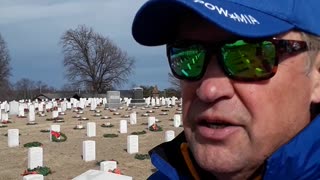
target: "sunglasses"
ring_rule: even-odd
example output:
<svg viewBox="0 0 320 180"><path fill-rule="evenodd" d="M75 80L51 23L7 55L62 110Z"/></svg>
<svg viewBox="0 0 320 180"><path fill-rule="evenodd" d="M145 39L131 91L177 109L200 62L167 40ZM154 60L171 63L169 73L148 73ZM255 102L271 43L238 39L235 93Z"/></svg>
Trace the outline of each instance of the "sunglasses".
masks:
<svg viewBox="0 0 320 180"><path fill-rule="evenodd" d="M274 76L277 70L278 63L280 59L286 56L292 56L308 50L306 41L287 40L272 38L268 39L256 39L238 40L210 43L204 43L193 41L177 41L167 45L167 55L172 74L179 79L184 80L195 81L201 79L205 73L207 66L212 55L216 56L219 65L227 77L235 80L248 82L253 81L265 80Z"/></svg>

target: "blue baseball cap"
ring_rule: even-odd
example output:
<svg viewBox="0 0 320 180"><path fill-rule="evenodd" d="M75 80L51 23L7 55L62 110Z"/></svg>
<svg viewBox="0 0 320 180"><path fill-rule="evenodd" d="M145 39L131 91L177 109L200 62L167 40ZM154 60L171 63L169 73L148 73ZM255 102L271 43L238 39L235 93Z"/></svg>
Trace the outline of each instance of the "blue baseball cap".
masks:
<svg viewBox="0 0 320 180"><path fill-rule="evenodd" d="M179 23L186 13L186 12L191 11L197 14L201 17L227 31L243 37L256 38L269 37L292 30L297 30L316 35L320 35L320 7L320 0L149 0L142 6L135 16L132 27L132 34L135 40L142 45L153 46L166 44L170 39L174 38Z"/></svg>

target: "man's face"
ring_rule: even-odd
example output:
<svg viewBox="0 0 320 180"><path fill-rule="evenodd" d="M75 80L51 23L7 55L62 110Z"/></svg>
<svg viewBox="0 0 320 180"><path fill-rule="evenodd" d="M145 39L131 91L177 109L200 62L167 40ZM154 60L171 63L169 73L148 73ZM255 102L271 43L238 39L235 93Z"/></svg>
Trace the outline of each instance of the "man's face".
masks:
<svg viewBox="0 0 320 180"><path fill-rule="evenodd" d="M252 82L242 82L232 80L226 77L218 65L216 57L212 56L202 79L193 82L189 81L181 81L183 104L183 117L185 134L191 150L196 160L201 167L219 177L225 177L232 176L236 174L249 174L261 165L267 157L271 155L276 149L290 140L309 123L310 119L309 107L312 100L313 86L313 78L307 75L306 70L307 52L285 58L280 60L276 75L270 79L262 81ZM194 40L208 42L212 42L224 40L232 36L226 32L200 20L194 20L182 24L178 33L178 39L185 40ZM300 33L294 32L290 32L277 37L281 39L301 40Z"/></svg>

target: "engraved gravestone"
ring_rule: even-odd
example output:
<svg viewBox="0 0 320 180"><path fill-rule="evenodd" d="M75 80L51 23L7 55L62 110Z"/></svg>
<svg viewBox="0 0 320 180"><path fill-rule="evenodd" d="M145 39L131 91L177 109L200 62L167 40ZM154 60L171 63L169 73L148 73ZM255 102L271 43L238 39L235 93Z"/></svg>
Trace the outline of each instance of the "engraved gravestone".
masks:
<svg viewBox="0 0 320 180"><path fill-rule="evenodd" d="M18 115L19 111L19 102L15 101L10 101L12 102L9 102L10 107L9 114L10 115Z"/></svg>
<svg viewBox="0 0 320 180"><path fill-rule="evenodd" d="M95 141L89 140L85 140L87 141L83 141L83 160L87 162L90 161L94 161L96 158L96 145Z"/></svg>
<svg viewBox="0 0 320 180"><path fill-rule="evenodd" d="M8 134L7 132L8 138L8 147L14 147L19 146L19 129L8 129Z"/></svg>
<svg viewBox="0 0 320 180"><path fill-rule="evenodd" d="M104 161L100 163L100 170L103 171L107 171L111 170L112 171L117 168L117 162L115 161Z"/></svg>
<svg viewBox="0 0 320 180"><path fill-rule="evenodd" d="M120 95L120 91L107 91L107 102L105 106L107 108L117 108L121 106Z"/></svg>
<svg viewBox="0 0 320 180"><path fill-rule="evenodd" d="M128 136L127 137L127 152L130 154L138 153L139 151L138 135L130 135Z"/></svg>
<svg viewBox="0 0 320 180"><path fill-rule="evenodd" d="M43 165L43 148L41 147L33 147L28 149L28 167L29 169L33 169L39 166L42 167Z"/></svg>
<svg viewBox="0 0 320 180"><path fill-rule="evenodd" d="M146 103L144 99L143 98L143 88L139 87L135 87L134 89L133 87L132 94L132 99L129 106L131 107L134 106L146 106Z"/></svg>
<svg viewBox="0 0 320 180"><path fill-rule="evenodd" d="M96 123L94 122L88 122L87 125L87 136L90 137L95 137L96 135Z"/></svg>

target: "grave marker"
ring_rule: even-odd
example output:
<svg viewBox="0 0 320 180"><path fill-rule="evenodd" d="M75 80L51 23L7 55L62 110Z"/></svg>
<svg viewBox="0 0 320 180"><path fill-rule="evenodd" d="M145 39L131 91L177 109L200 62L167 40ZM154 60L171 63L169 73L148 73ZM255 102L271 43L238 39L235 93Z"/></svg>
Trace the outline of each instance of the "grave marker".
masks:
<svg viewBox="0 0 320 180"><path fill-rule="evenodd" d="M15 147L19 146L19 129L8 129L7 138L8 136L8 147Z"/></svg>
<svg viewBox="0 0 320 180"><path fill-rule="evenodd" d="M95 137L96 135L96 123L94 122L88 122L87 125L87 136L90 137Z"/></svg>
<svg viewBox="0 0 320 180"><path fill-rule="evenodd" d="M174 120L173 124L174 122L174 127L179 127L181 124L181 115L179 114L175 114L174 116Z"/></svg>
<svg viewBox="0 0 320 180"><path fill-rule="evenodd" d="M169 130L165 132L165 142L167 142L173 140L175 137L175 132L173 130Z"/></svg>
<svg viewBox="0 0 320 180"><path fill-rule="evenodd" d="M1 116L2 121L8 121L9 117L8 119L8 113L3 112Z"/></svg>
<svg viewBox="0 0 320 180"><path fill-rule="evenodd" d="M120 91L107 91L107 102L105 106L107 108L117 108L121 106L120 95Z"/></svg>
<svg viewBox="0 0 320 180"><path fill-rule="evenodd" d="M35 109L34 105L30 105L29 108L28 119L29 123L34 123L35 119Z"/></svg>
<svg viewBox="0 0 320 180"><path fill-rule="evenodd" d="M130 114L130 123L131 125L136 124L137 124L137 116L136 112L134 112Z"/></svg>
<svg viewBox="0 0 320 180"><path fill-rule="evenodd" d="M19 105L18 110L19 111L18 114L19 117L24 117L25 115L24 110L24 106L23 105Z"/></svg>
<svg viewBox="0 0 320 180"><path fill-rule="evenodd" d="M74 178L72 179L75 180L132 180L133 178L129 176L122 175L109 172L105 172L97 170L89 169L91 170L89 170Z"/></svg>
<svg viewBox="0 0 320 180"><path fill-rule="evenodd" d="M94 161L96 158L96 142L91 140L85 140L87 141L83 141L83 160L87 162L90 161Z"/></svg>
<svg viewBox="0 0 320 180"><path fill-rule="evenodd" d="M127 133L127 120L120 120L120 131L119 129L120 133Z"/></svg>
<svg viewBox="0 0 320 180"><path fill-rule="evenodd" d="M52 131L56 132L60 132L60 125L51 125L50 128L50 141L52 141ZM58 140L60 138L59 136Z"/></svg>
<svg viewBox="0 0 320 180"><path fill-rule="evenodd" d="M52 113L52 118L58 118L59 114L59 111L57 110L53 110Z"/></svg>
<svg viewBox="0 0 320 180"><path fill-rule="evenodd" d="M9 103L10 108L9 113L11 115L18 115L19 111L19 102L15 101L12 101L10 102Z"/></svg>
<svg viewBox="0 0 320 180"><path fill-rule="evenodd" d="M155 117L150 116L149 118L148 116L148 128L147 126L148 130L154 123L155 125L156 120Z"/></svg>
<svg viewBox="0 0 320 180"><path fill-rule="evenodd" d="M139 87L135 87L134 89L133 87L132 94L132 99L129 105L130 107L137 106L144 106L146 105L146 101L143 98L143 88Z"/></svg>
<svg viewBox="0 0 320 180"><path fill-rule="evenodd" d="M23 176L23 180L44 180L44 176L41 174L28 174L30 175Z"/></svg>
<svg viewBox="0 0 320 180"><path fill-rule="evenodd" d="M42 167L43 165L43 148L41 147L32 147L28 149L28 167L29 169L33 169L39 166Z"/></svg>
<svg viewBox="0 0 320 180"><path fill-rule="evenodd" d="M112 171L117 168L117 162L115 161L104 161L100 163L100 170L103 171L107 171L107 173L110 169Z"/></svg>
<svg viewBox="0 0 320 180"><path fill-rule="evenodd" d="M130 154L138 153L139 151L138 135L129 135L127 138L127 152Z"/></svg>

